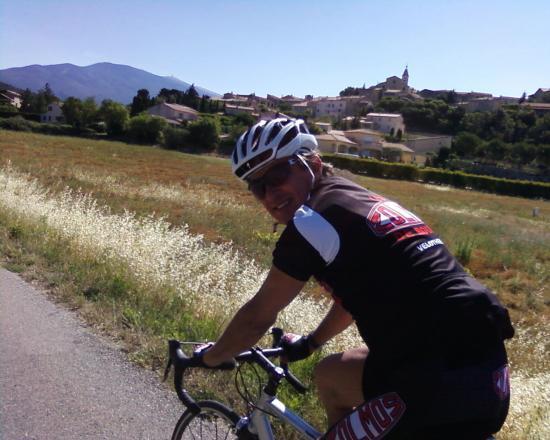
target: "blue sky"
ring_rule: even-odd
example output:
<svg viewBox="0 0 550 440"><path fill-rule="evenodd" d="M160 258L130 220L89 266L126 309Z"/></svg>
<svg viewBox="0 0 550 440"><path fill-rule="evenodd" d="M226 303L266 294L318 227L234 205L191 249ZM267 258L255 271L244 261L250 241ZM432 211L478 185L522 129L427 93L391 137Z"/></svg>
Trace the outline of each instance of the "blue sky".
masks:
<svg viewBox="0 0 550 440"><path fill-rule="evenodd" d="M316 1L186 0L0 0L0 69L35 64L71 63L82 66L104 61L130 65L158 75L170 75L220 93L228 92L303 96L310 93L316 96L334 95L347 86L373 85L392 75L400 76L408 63L411 86L420 90L424 88L488 92L498 96L519 96L525 91L530 94L540 87L550 87L550 0L409 0L378 1L364 0Z"/></svg>

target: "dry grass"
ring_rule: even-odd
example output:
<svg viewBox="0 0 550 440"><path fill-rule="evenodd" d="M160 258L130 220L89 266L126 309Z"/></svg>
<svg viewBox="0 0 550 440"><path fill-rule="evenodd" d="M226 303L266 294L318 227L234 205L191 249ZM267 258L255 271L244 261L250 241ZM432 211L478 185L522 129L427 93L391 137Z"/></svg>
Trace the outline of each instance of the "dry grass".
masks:
<svg viewBox="0 0 550 440"><path fill-rule="evenodd" d="M192 305L217 321L215 330L202 327L204 334L215 334L224 318L216 310L229 314L255 290L268 264L274 237L270 233L270 221L239 182L230 175L228 162L222 158L194 156L113 142L103 142L0 131L0 168L10 160L15 171L3 170L3 176L12 175L0 187L0 233L1 251L14 267L26 272L41 271L38 275L69 296L79 289L83 292L78 302L97 323L106 318L111 307L110 326L124 328L128 336L146 348L136 356L144 358L158 351L155 344L167 333L188 335L190 324L174 316L174 306L184 314L186 303L176 302L194 292L203 292L207 302ZM522 432L529 432L529 438L536 438L548 429L548 364L547 329L549 313L548 282L550 267L550 203L402 182L352 177L366 187L397 200L426 220L452 249L460 251L466 242L471 244L467 269L496 291L510 309L521 335L510 343L510 355L514 369L515 401L503 438L512 439ZM281 323L298 331L308 330L321 312L316 303L305 298L283 317ZM96 299L98 285L113 294L105 304ZM134 295L143 293L144 289L153 294L137 301ZM29 252L30 236L34 233L35 252ZM185 318L200 322L199 312ZM535 205L540 211L538 218L530 215ZM343 347L357 338L350 334L351 341L341 341ZM156 306L156 315L146 312ZM203 232L206 240L195 235Z"/></svg>

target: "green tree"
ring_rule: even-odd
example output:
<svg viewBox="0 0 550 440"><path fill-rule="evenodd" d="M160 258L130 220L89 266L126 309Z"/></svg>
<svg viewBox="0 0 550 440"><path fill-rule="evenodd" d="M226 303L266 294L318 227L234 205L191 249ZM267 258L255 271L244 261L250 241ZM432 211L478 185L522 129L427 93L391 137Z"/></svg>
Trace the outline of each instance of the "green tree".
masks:
<svg viewBox="0 0 550 440"><path fill-rule="evenodd" d="M131 110L130 112L131 116L135 116L141 113L154 104L154 100L150 98L149 92L146 88L138 90L137 95L133 98L131 106Z"/></svg>
<svg viewBox="0 0 550 440"><path fill-rule="evenodd" d="M480 146L482 141L478 136L472 133L466 132L461 132L453 139L452 146L452 150L457 156L462 157L473 157Z"/></svg>
<svg viewBox="0 0 550 440"><path fill-rule="evenodd" d="M349 86L344 89L345 90L340 91L339 95L342 96L353 96L360 95L364 88L357 88Z"/></svg>
<svg viewBox="0 0 550 440"><path fill-rule="evenodd" d="M161 135L163 130L167 125L166 120L162 118L145 114L140 114L129 119L128 130L129 137L138 143L153 144L163 141Z"/></svg>
<svg viewBox="0 0 550 440"><path fill-rule="evenodd" d="M405 101L392 97L384 97L376 104L375 109L376 111L380 111L392 113L400 113L406 105Z"/></svg>
<svg viewBox="0 0 550 440"><path fill-rule="evenodd" d="M202 118L188 125L189 135L189 144L193 147L197 147L204 150L211 150L215 149L219 142L219 133L220 131L218 123L214 118Z"/></svg>
<svg viewBox="0 0 550 440"><path fill-rule="evenodd" d="M550 114L547 114L542 117L538 117L533 127L530 128L528 132L528 136L530 140L537 144L550 144Z"/></svg>
<svg viewBox="0 0 550 440"><path fill-rule="evenodd" d="M522 165L526 165L532 162L536 158L537 154L537 148L532 144L525 142L518 142L512 146L510 153L513 159L518 163Z"/></svg>
<svg viewBox="0 0 550 440"><path fill-rule="evenodd" d="M94 99L95 98L89 97L82 101L81 108L81 128L85 128L89 126L93 123L97 121L98 115L98 109Z"/></svg>
<svg viewBox="0 0 550 440"><path fill-rule="evenodd" d="M187 129L178 127L166 126L163 131L163 138L164 146L168 149L178 150L182 150L186 146L188 142L189 132Z"/></svg>
<svg viewBox="0 0 550 440"><path fill-rule="evenodd" d="M396 140L399 142L401 142L403 136L403 132L400 128L399 130L398 128L396 136Z"/></svg>
<svg viewBox="0 0 550 440"><path fill-rule="evenodd" d="M87 98L83 101L74 97L69 97L64 101L62 109L64 117L66 122L75 128L80 130L85 128L97 120L98 114L94 98Z"/></svg>
<svg viewBox="0 0 550 440"><path fill-rule="evenodd" d="M69 97L64 101L62 110L66 123L76 128L80 129L82 125L82 102L80 99L73 97Z"/></svg>
<svg viewBox="0 0 550 440"><path fill-rule="evenodd" d="M100 117L105 123L107 134L111 136L118 136L124 133L127 127L129 119L129 113L127 107L111 100L104 100L101 105L99 112Z"/></svg>
<svg viewBox="0 0 550 440"><path fill-rule="evenodd" d="M29 88L28 88L23 91L22 96L22 101L20 111L25 113L29 113L33 112L35 96Z"/></svg>
<svg viewBox="0 0 550 440"><path fill-rule="evenodd" d="M193 83L185 93L185 98L184 105L186 105L197 110L199 109L200 101L200 97Z"/></svg>
<svg viewBox="0 0 550 440"><path fill-rule="evenodd" d="M247 127L251 127L256 121L254 117L250 114L248 113L242 112L235 115L234 120L235 124Z"/></svg>
<svg viewBox="0 0 550 440"><path fill-rule="evenodd" d="M50 83L46 83L43 89L39 91L44 97L44 99L46 103L46 105L49 104L58 100L57 96L54 93L49 84Z"/></svg>
<svg viewBox="0 0 550 440"><path fill-rule="evenodd" d="M47 82L44 87L37 92L34 96L31 112L36 113L42 113L46 112L48 105L54 102L59 100L55 95Z"/></svg>
<svg viewBox="0 0 550 440"><path fill-rule="evenodd" d="M550 144L546 145L541 145L537 150L537 162L548 167L550 167Z"/></svg>
<svg viewBox="0 0 550 440"><path fill-rule="evenodd" d="M312 122L307 124L308 130L311 133L309 134L318 135L322 134L322 130L314 123Z"/></svg>
<svg viewBox="0 0 550 440"><path fill-rule="evenodd" d="M433 165L437 167L441 167L444 168L446 167L448 162L451 158L451 152L450 148L445 147L441 147L439 151L437 156L433 158Z"/></svg>
<svg viewBox="0 0 550 440"><path fill-rule="evenodd" d="M201 98L199 108L199 112L203 112L202 113L206 112L207 108L207 100L205 95L204 94Z"/></svg>
<svg viewBox="0 0 550 440"><path fill-rule="evenodd" d="M446 93L445 99L444 99L447 104L452 105L456 104L458 101L458 96L454 89Z"/></svg>
<svg viewBox="0 0 550 440"><path fill-rule="evenodd" d="M507 144L500 139L495 138L488 142L486 145L487 156L492 159L499 161L499 160L503 160L508 153L509 147Z"/></svg>

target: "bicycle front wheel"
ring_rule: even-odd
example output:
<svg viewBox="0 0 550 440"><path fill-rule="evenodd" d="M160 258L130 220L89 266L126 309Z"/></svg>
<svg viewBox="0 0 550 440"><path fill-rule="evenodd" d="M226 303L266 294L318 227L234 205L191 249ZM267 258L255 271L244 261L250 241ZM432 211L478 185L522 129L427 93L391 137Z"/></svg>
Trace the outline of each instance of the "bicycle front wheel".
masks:
<svg viewBox="0 0 550 440"><path fill-rule="evenodd" d="M240 418L234 411L221 403L207 400L196 402L201 409L201 413L195 414L188 410L183 413L176 425L172 436L172 440L205 439L211 440L224 439L237 439L236 429L236 425Z"/></svg>

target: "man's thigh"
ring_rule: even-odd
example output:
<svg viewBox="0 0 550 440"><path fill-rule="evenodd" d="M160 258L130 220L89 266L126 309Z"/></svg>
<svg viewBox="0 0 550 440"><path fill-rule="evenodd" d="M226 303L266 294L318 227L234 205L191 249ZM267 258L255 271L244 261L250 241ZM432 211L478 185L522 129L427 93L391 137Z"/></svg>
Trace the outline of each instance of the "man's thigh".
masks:
<svg viewBox="0 0 550 440"><path fill-rule="evenodd" d="M337 402L338 406L351 408L356 406L364 401L362 386L363 380L363 371L368 352L368 348L364 347L349 350L342 353L333 354L321 360L315 369L315 380L320 392L330 393L331 400Z"/></svg>

